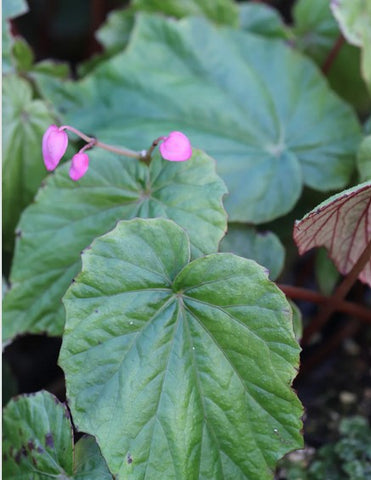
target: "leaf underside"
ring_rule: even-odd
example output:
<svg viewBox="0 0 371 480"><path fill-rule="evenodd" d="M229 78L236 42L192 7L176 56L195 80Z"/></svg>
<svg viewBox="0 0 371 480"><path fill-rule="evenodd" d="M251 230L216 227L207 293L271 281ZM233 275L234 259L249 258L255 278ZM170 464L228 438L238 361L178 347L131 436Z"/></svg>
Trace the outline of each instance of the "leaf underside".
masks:
<svg viewBox="0 0 371 480"><path fill-rule="evenodd" d="M339 271L345 276L351 270L371 240L371 182L366 182L357 186L342 192L328 199L313 210L301 220L296 222L294 229L294 239L301 255L313 247L325 246ZM371 286L371 258L360 274L358 279Z"/></svg>

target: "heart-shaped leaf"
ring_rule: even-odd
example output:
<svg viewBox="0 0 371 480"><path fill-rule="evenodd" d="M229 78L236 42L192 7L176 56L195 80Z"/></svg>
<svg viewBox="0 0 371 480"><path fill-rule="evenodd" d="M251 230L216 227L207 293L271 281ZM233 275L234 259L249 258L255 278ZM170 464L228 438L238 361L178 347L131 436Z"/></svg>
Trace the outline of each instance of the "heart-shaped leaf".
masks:
<svg viewBox="0 0 371 480"><path fill-rule="evenodd" d="M112 478L93 438L83 437L79 441L74 452L72 427L68 411L64 405L60 403L56 397L45 391L34 394L29 394L16 397L10 401L4 410L3 419L3 471L4 479L24 479L43 480L47 478L69 479L88 478L92 480L111 480Z"/></svg>
<svg viewBox="0 0 371 480"><path fill-rule="evenodd" d="M3 173L2 177L3 199L3 225L4 247L11 250L14 242L14 231L21 212L32 200L40 184L46 173L41 156L41 141L44 131L53 119L44 101L32 99L32 90L30 84L16 75L11 75L3 77Z"/></svg>
<svg viewBox="0 0 371 480"><path fill-rule="evenodd" d="M64 297L67 319L59 361L66 374L67 389L75 424L80 429L95 435L111 471L120 478L213 479L271 479L276 460L290 449L300 447L300 403L290 387L298 362L299 347L294 339L290 307L281 291L268 279L265 270L254 262L229 254L214 254L199 258L190 263L190 245L186 233L172 221L164 219L120 221L114 230L96 240L82 255L83 269Z"/></svg>
<svg viewBox="0 0 371 480"><path fill-rule="evenodd" d="M351 270L371 240L371 182L366 182L331 197L309 213L302 219L296 222L294 230L294 239L299 249L301 255L313 247L325 246L339 271L345 275ZM371 257L358 277L361 281L371 285Z"/></svg>
<svg viewBox="0 0 371 480"><path fill-rule="evenodd" d="M65 122L74 125L108 143L123 144L140 151L155 138L172 130L180 130L188 136L194 146L203 148L217 160L217 170L226 183L230 194L226 200L226 207L231 221L262 223L282 215L291 210L300 195L303 184L325 191L344 187L353 169L356 150L359 140L359 125L352 110L334 95L314 65L278 40L272 40L224 27L215 27L202 18L185 19L179 22L153 16L140 15L131 36L130 48L103 63L90 75L78 82L65 82L37 76L39 88L57 107Z"/></svg>
<svg viewBox="0 0 371 480"><path fill-rule="evenodd" d="M226 229L226 214L222 205L222 198L226 191L223 181L215 174L215 162L203 152L195 150L191 159L186 162L169 162L156 155L149 167L135 160L116 156L100 150L89 152L91 159L88 173L77 183L71 181L68 175L69 165L65 165L47 179L45 187L40 190L34 204L25 211L18 227L19 233L11 275L11 287L4 299L3 338L8 339L25 332L39 333L44 331L52 335L61 335L65 317L61 299L74 276L80 269L80 253L96 237L113 228L118 220L136 217L166 217L174 220L189 232L193 257L216 251Z"/></svg>
<svg viewBox="0 0 371 480"><path fill-rule="evenodd" d="M227 233L220 245L220 252L230 252L246 258L252 259L261 265L265 266L269 271L269 276L273 281L278 277L282 270L284 264L285 252L284 248L278 237L273 232L257 232L255 228L247 225L233 224L229 224Z"/></svg>

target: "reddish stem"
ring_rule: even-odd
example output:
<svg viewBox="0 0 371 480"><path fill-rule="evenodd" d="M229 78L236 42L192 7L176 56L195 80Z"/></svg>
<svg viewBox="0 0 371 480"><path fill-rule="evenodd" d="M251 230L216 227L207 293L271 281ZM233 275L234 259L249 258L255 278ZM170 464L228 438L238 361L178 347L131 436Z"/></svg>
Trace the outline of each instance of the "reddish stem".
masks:
<svg viewBox="0 0 371 480"><path fill-rule="evenodd" d="M278 284L279 288L291 299L296 299L313 302L313 303L322 304L327 302L332 298L313 291L303 288L288 285ZM337 303L336 310L356 317L365 323L371 324L371 313L370 309L354 303L345 300L341 300Z"/></svg>
<svg viewBox="0 0 371 480"><path fill-rule="evenodd" d="M311 323L304 332L302 343L303 345L307 344L314 333L318 332L327 321L334 311L339 310L341 305L343 305L345 297L357 279L367 262L369 262L371 255L371 241L370 241L351 270L334 292L332 296L330 296L318 315ZM371 310L365 320L369 322L368 318L371 318Z"/></svg>
<svg viewBox="0 0 371 480"><path fill-rule="evenodd" d="M345 40L341 33L336 40L334 44L327 57L322 66L322 72L326 75L327 75L340 50L345 41Z"/></svg>

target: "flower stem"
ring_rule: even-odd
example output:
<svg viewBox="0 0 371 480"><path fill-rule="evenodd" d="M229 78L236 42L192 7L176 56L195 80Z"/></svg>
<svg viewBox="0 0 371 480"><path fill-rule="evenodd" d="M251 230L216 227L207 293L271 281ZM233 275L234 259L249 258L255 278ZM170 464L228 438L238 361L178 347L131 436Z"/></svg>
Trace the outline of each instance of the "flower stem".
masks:
<svg viewBox="0 0 371 480"><path fill-rule="evenodd" d="M70 131L75 134L81 138L86 142L92 146L96 146L111 152L128 157L135 158L140 160L147 156L148 152L139 152L135 151L125 148L121 148L109 145L99 141L96 138L88 136L73 127L66 125L60 127L60 130L66 130Z"/></svg>

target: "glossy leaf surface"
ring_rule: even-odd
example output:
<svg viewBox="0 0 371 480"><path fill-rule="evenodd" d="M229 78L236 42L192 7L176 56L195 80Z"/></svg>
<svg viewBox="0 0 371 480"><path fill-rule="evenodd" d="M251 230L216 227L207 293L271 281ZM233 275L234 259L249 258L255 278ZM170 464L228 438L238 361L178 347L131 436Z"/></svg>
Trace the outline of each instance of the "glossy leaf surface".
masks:
<svg viewBox="0 0 371 480"><path fill-rule="evenodd" d="M169 162L156 155L149 168L136 160L117 156L98 149L89 153L90 163L88 173L78 182L73 182L68 175L69 164L64 165L57 170L55 175L49 176L44 187L39 191L35 203L25 211L19 225L15 256L10 278L12 286L5 297L3 322L4 340L26 332L38 333L46 332L52 335L61 335L64 324L64 311L61 300L72 279L80 269L80 253L95 238L113 228L118 220L136 217L165 217L173 219L188 231L191 239L193 257L217 251L219 243L226 229L226 216L221 200L226 190L222 180L215 174L215 162L203 152L195 150L192 158L186 162Z"/></svg>
<svg viewBox="0 0 371 480"><path fill-rule="evenodd" d="M216 159L218 172L226 182L229 191L226 206L231 221L262 223L289 212L300 196L303 184L322 190L341 188L346 184L353 169L356 147L359 140L359 126L352 110L333 94L313 64L294 52L278 40L271 40L224 27L216 28L203 19L187 19L177 22L161 18L142 15L138 19L131 38L130 47L98 67L94 72L79 82L60 82L38 77L39 85L44 94L58 107L65 122L95 134L100 140L117 144L125 144L131 148L141 150L155 138L172 130L180 130L190 138L192 145L202 148Z"/></svg>
<svg viewBox="0 0 371 480"><path fill-rule="evenodd" d="M22 479L43 480L47 478L72 479L89 478L89 480L108 480L112 478L93 438L81 438L76 446L76 456L74 458L73 433L68 410L58 399L48 392L42 391L35 394L29 394L16 397L5 407L3 417L3 471L4 479Z"/></svg>
<svg viewBox="0 0 371 480"><path fill-rule="evenodd" d="M67 389L75 424L79 429L94 434L110 469L118 478L215 479L272 479L276 460L290 449L300 447L300 403L290 387L298 362L299 349L293 334L291 310L283 294L267 277L265 270L254 262L229 254L214 254L199 258L190 263L190 244L187 234L172 221L164 219L120 221L114 230L96 240L82 255L82 271L64 297L67 319L59 361L66 375Z"/></svg>
<svg viewBox="0 0 371 480"><path fill-rule="evenodd" d="M309 213L301 220L296 222L294 230L294 239L301 255L313 247L325 246L339 271L345 275L351 270L371 240L371 182L366 182L331 197ZM361 281L371 286L371 257L358 277Z"/></svg>

